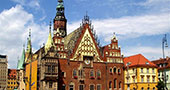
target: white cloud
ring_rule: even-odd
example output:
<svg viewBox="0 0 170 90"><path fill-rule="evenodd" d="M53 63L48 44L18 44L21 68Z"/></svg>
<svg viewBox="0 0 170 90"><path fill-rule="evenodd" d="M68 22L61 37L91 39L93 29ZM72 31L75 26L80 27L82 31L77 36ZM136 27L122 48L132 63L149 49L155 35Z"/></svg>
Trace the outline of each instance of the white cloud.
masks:
<svg viewBox="0 0 170 90"><path fill-rule="evenodd" d="M94 27L97 32L98 35L100 36L104 36L105 41L110 41L109 37L110 39L111 37L109 36L112 36L113 32L117 32L115 33L118 34L120 39L134 38L147 35L156 35L163 34L169 32L170 32L170 17L168 13L163 13L165 14L153 15L135 16L130 16L119 18L114 19L114 18L105 19L97 20L92 20L93 22ZM68 28L70 32L71 31L75 29L79 26L80 22L79 20L78 22L74 22L70 24L68 24Z"/></svg>
<svg viewBox="0 0 170 90"><path fill-rule="evenodd" d="M24 6L28 6L33 8L38 9L40 8L40 5L38 0L27 0L29 1L25 0L11 0L13 1L20 4L20 5Z"/></svg>
<svg viewBox="0 0 170 90"><path fill-rule="evenodd" d="M43 44L47 39L48 35L48 26L45 24L37 24L34 22L34 18L33 15L25 11L21 5L16 5L16 6L11 8L11 9L0 12L0 32L1 30L0 37L0 54L6 54L8 55L8 59L10 67L12 68L16 68L17 62L17 57L21 55L22 47L26 42L26 38L28 37L28 33L29 29L32 29L32 39L33 47L36 46L39 48L39 46Z"/></svg>
<svg viewBox="0 0 170 90"><path fill-rule="evenodd" d="M122 52L123 52L125 57L128 56L134 55L135 54L139 54L139 53L143 55L148 59L151 60L155 60L163 57L162 52L162 48L160 47L156 47L142 46L138 46L134 47L126 47L126 49L123 49ZM165 51L165 56L166 56L170 57L170 48L166 48Z"/></svg>
<svg viewBox="0 0 170 90"><path fill-rule="evenodd" d="M170 12L170 0L147 0L144 2L140 3L136 3L136 5L144 6L144 7L148 8L148 11L149 9L151 13L155 13L158 12L156 13L165 12Z"/></svg>

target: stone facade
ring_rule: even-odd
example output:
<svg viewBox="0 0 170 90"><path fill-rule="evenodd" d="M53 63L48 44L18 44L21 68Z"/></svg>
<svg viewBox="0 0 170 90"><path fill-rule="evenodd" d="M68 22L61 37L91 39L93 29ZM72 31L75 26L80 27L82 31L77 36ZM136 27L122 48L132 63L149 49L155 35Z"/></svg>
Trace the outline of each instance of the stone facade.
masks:
<svg viewBox="0 0 170 90"><path fill-rule="evenodd" d="M7 82L8 78L7 80L8 76L7 78L8 74L8 69L7 60L7 56L5 55L0 55L0 90L7 90Z"/></svg>

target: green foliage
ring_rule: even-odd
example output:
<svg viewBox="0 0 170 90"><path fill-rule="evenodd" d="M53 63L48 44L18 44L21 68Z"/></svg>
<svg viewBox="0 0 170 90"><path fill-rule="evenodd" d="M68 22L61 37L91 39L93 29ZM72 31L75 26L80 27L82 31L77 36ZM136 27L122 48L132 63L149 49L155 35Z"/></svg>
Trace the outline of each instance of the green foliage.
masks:
<svg viewBox="0 0 170 90"><path fill-rule="evenodd" d="M157 86L155 86L159 89L157 90L164 90L165 85L163 81L159 81Z"/></svg>

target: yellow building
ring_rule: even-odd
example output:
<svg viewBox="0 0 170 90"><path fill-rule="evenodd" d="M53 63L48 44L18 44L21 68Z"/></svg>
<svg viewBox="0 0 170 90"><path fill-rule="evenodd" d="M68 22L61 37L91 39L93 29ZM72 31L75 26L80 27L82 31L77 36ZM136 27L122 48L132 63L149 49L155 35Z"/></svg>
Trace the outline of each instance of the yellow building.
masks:
<svg viewBox="0 0 170 90"><path fill-rule="evenodd" d="M18 86L16 78L17 74L16 70L14 69L8 69L8 81L7 90L12 90L17 88Z"/></svg>
<svg viewBox="0 0 170 90"><path fill-rule="evenodd" d="M136 55L124 58L124 63L125 67L124 74L125 86L125 90L157 90L156 86L158 82L158 71L155 64L154 64L144 57L143 55L139 54L137 55Z"/></svg>
<svg viewBox="0 0 170 90"><path fill-rule="evenodd" d="M26 65L26 74L25 77L26 77L26 90L30 90L31 87L31 90L37 90L37 60L36 61L34 61L29 64ZM31 75L31 78L30 78ZM30 73L32 73L30 74ZM31 67L30 67L31 66ZM31 71L31 72L30 72Z"/></svg>

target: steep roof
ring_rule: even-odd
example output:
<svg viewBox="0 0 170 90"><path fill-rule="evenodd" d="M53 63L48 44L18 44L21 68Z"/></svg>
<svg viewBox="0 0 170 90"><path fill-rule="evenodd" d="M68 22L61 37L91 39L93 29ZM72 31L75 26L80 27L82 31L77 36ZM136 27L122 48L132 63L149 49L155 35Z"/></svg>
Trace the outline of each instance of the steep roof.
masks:
<svg viewBox="0 0 170 90"><path fill-rule="evenodd" d="M48 39L45 45L45 52L47 53L48 50L52 47L53 43L53 42L51 34L51 30L49 30L49 34Z"/></svg>
<svg viewBox="0 0 170 90"><path fill-rule="evenodd" d="M25 49L23 47L22 55L19 61L18 62L17 69L24 69L23 65L25 61Z"/></svg>
<svg viewBox="0 0 170 90"><path fill-rule="evenodd" d="M64 39L64 46L67 47L68 51L69 51L73 50L74 46L75 46L76 42L78 39L81 33L82 28L80 27L78 28L71 33L67 35Z"/></svg>
<svg viewBox="0 0 170 90"><path fill-rule="evenodd" d="M144 67L156 67L156 65L154 64L143 56L144 55L138 54L136 55L135 55L124 58L124 65L127 66L125 65L129 64L129 67L141 67L139 66Z"/></svg>

